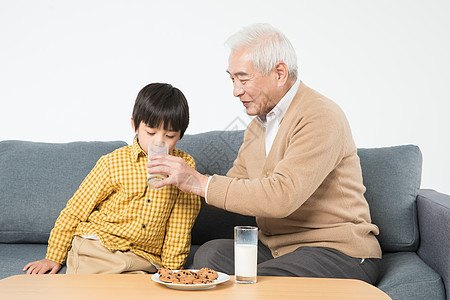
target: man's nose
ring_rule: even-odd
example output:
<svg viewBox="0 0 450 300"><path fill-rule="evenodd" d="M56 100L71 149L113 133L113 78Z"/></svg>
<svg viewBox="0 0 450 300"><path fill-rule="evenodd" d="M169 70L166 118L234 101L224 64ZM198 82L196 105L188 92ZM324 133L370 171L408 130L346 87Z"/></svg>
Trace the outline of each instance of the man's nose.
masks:
<svg viewBox="0 0 450 300"><path fill-rule="evenodd" d="M235 82L233 88L233 94L235 97L239 97L243 95L244 93L244 91L241 84Z"/></svg>

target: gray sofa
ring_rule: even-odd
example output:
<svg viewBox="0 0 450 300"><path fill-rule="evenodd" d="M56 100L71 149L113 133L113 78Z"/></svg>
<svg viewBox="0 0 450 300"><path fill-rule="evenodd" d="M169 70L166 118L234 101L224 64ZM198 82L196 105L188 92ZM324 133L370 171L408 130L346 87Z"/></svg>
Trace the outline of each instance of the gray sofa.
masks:
<svg viewBox="0 0 450 300"><path fill-rule="evenodd" d="M431 190L420 190L422 156L418 147L410 145L358 150L362 167L364 183L367 189L365 194L370 206L373 222L379 226L381 232L378 237L383 250L382 271L377 286L394 299L441 299L450 298L450 196ZM23 266L28 262L45 257L47 238L59 213L100 156L127 144L121 141L104 142L42 143L22 141L0 141L0 278L22 273ZM179 148L189 153L195 158L198 170L205 174L224 174L231 166L243 139L243 131L215 131L185 136L178 144ZM255 225L255 218L231 213L207 206L203 206L194 226L192 234L192 250L185 267L191 266L193 254L200 245L213 238L233 238L233 225Z"/></svg>

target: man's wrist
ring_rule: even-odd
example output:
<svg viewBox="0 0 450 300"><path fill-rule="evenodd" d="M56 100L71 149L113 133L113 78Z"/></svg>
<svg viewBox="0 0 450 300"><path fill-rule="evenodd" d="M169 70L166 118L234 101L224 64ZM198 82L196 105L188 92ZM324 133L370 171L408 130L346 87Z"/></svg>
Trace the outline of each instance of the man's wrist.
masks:
<svg viewBox="0 0 450 300"><path fill-rule="evenodd" d="M204 198L205 198L208 181L209 176L198 173L197 179L196 179L194 184L192 186L191 184L190 192L198 195Z"/></svg>

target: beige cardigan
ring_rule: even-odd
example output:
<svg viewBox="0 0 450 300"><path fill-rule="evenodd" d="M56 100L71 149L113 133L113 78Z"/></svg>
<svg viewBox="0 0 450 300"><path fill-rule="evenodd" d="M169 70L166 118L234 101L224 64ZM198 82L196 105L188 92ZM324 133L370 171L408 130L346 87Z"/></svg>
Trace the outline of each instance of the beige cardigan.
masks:
<svg viewBox="0 0 450 300"><path fill-rule="evenodd" d="M245 133L244 140L233 166L225 176L214 175L208 185L207 200L209 204L237 213L256 216L257 225L260 229L259 238L272 252L275 257L291 252L302 246L334 248L352 257L365 258L381 258L381 249L375 236L379 233L378 227L371 222L368 204L364 197L365 187L363 186L360 162L347 119L341 109L333 102L312 89L301 83L297 92L285 115L267 159L265 153L265 127L255 119L250 123Z"/></svg>

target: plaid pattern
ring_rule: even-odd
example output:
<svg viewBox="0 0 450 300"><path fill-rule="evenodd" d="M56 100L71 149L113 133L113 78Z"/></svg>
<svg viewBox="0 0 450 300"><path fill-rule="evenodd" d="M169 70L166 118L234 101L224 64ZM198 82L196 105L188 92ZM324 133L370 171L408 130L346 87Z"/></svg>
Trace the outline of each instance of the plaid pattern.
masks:
<svg viewBox="0 0 450 300"><path fill-rule="evenodd" d="M96 165L82 183L79 188L61 212L50 235L46 258L64 264L74 235L94 235L98 236L103 245L111 250L130 251L147 259L155 264L179 270L184 264L190 249L191 237L190 233L201 204L199 196L183 192L174 186L170 185L158 190L147 188L147 155L140 147L136 137L133 144L116 150L111 153L100 158ZM190 166L195 168L195 162L191 156L180 150L174 149L170 154L184 159Z"/></svg>

